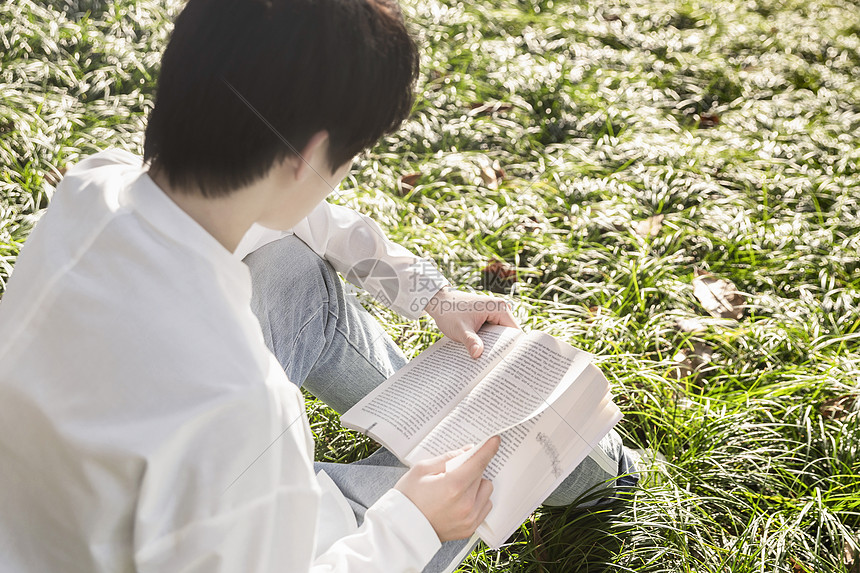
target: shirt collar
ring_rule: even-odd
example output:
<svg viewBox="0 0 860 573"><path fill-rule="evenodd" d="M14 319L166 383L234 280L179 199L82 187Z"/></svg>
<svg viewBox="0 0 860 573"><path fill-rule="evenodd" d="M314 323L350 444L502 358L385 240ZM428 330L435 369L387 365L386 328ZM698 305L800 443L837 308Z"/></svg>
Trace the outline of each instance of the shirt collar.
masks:
<svg viewBox="0 0 860 573"><path fill-rule="evenodd" d="M125 189L120 201L137 213L159 232L170 240L192 249L211 262L221 271L232 275L244 284L249 281L248 268L216 239L168 197L160 187L152 180L147 171L141 171L140 175Z"/></svg>

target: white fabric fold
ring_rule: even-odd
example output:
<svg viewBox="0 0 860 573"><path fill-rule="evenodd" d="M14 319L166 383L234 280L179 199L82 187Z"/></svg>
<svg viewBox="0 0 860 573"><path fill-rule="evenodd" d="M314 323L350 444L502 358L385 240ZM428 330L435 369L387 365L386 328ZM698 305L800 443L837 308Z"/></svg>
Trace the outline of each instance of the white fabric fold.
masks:
<svg viewBox="0 0 860 573"><path fill-rule="evenodd" d="M431 260L418 257L402 246L388 239L382 229L370 218L346 207L331 204L324 201L309 215L290 231L282 232L255 225L246 233L235 252L240 259L264 245L293 233L307 244L317 254L328 261L347 280L365 290L378 301L404 317L413 319L422 315L429 300L448 282Z"/></svg>
<svg viewBox="0 0 860 573"><path fill-rule="evenodd" d="M137 156L113 149L88 158L69 170L23 249L0 306L0 460L4 460L0 493L0 551L3 571L111 572L115 571L228 573L420 571L440 546L437 536L421 512L399 492L390 492L369 509L361 529L344 513L345 499L330 483L323 490L313 471L313 440L301 394L266 347L257 319L250 310L250 270L191 219L154 184ZM317 539L317 531L332 531L328 539Z"/></svg>

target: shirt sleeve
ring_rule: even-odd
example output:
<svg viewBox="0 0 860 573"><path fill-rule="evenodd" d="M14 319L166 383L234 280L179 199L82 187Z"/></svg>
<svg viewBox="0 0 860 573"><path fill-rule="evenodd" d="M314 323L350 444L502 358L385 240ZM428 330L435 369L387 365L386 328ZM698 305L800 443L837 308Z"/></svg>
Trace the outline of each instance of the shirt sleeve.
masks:
<svg viewBox="0 0 860 573"><path fill-rule="evenodd" d="M273 394L273 404L242 400L219 405L213 413L210 408L183 424L184 429L165 443L164 450L149 460L135 519L135 568L142 573L173 571L184 573L301 573L419 573L442 546L434 530L420 510L401 492L389 489L367 512L360 529L335 541L318 556L315 551L320 489L312 470L310 432L303 417L271 442L272 431L282 428L281 417L273 414L283 409L292 418L303 405L292 391ZM231 448L234 442L268 443L273 445L257 458L242 454L241 448Z"/></svg>
<svg viewBox="0 0 860 573"><path fill-rule="evenodd" d="M363 524L355 534L342 538L316 558L311 569L311 573L327 573L361 571L381 571L378 560L383 556L385 571L419 573L441 547L438 537L426 518L414 504L400 491L392 489L382 496L366 513Z"/></svg>
<svg viewBox="0 0 860 573"><path fill-rule="evenodd" d="M441 546L438 536L420 510L399 491L391 489L366 512L364 522L357 532L338 540L308 566L302 565L297 557L313 547L314 540L306 535L314 529L294 522L307 520L307 513L301 511L273 516L273 508L286 510L282 499L290 488L282 489L234 511L192 523L174 532L137 556L136 569L143 572L175 571L185 573L229 573L235 571L250 573L283 573L304 571L319 573L420 573ZM293 532L271 528L274 524L293 521Z"/></svg>
<svg viewBox="0 0 860 573"><path fill-rule="evenodd" d="M372 219L349 208L324 202L291 230L314 251L328 262L350 282L363 289L380 302L406 318L416 318L422 315L429 300L448 282L431 260L418 257L402 246L390 240ZM256 224L243 239L236 253L241 256L269 242L283 237L286 233L268 230Z"/></svg>

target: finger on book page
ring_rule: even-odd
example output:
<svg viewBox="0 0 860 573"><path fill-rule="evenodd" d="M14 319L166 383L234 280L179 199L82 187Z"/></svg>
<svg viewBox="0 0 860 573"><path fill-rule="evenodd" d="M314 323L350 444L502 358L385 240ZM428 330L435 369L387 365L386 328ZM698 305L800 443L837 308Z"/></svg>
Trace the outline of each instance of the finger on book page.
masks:
<svg viewBox="0 0 860 573"><path fill-rule="evenodd" d="M487 318L486 322L493 324L520 329L520 327L513 315L510 309L505 301L500 300L499 308Z"/></svg>
<svg viewBox="0 0 860 573"><path fill-rule="evenodd" d="M479 478L486 467L498 451L501 439L497 434L482 441L476 446L448 461L446 465L446 473L457 471L469 474L476 474Z"/></svg>
<svg viewBox="0 0 860 573"><path fill-rule="evenodd" d="M483 352L484 348L483 342L477 333L468 329L465 334L465 339L464 343L471 357L475 359L479 358Z"/></svg>
<svg viewBox="0 0 860 573"><path fill-rule="evenodd" d="M450 452L456 455L452 458L447 459L445 469L446 473L452 471L458 468L466 461L478 452L487 442L490 438L487 438L474 445L467 446L461 449Z"/></svg>
<svg viewBox="0 0 860 573"><path fill-rule="evenodd" d="M456 459L474 447L471 444L459 449L450 451L435 457L426 459L421 462L427 469L429 473L433 474L442 473L448 471L448 463Z"/></svg>

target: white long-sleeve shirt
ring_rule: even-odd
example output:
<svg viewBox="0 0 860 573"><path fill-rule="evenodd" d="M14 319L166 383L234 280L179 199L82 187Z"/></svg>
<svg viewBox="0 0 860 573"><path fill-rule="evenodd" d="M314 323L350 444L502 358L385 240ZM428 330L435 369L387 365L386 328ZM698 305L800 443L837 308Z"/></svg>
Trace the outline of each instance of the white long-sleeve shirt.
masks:
<svg viewBox="0 0 860 573"><path fill-rule="evenodd" d="M84 160L67 173L48 210L26 242L0 306L0 567L3 571L284 572L420 571L441 544L423 514L401 492L389 491L368 512L359 530L331 482L313 475L313 440L300 393L265 346L259 324L249 308L251 289L248 268L173 203L150 179L137 156L110 150ZM310 222L306 228L323 254L345 253L336 235L343 232L344 217L334 216L326 233ZM381 237L368 236L371 252L397 252Z"/></svg>
<svg viewBox="0 0 860 573"><path fill-rule="evenodd" d="M431 298L448 283L431 261L417 257L404 247L387 239L384 233L372 219L351 209L323 201L311 214L288 232L274 231L255 224L245 235L235 251L240 258L268 243L293 232L345 277L371 294L379 301L407 318L419 318Z"/></svg>

